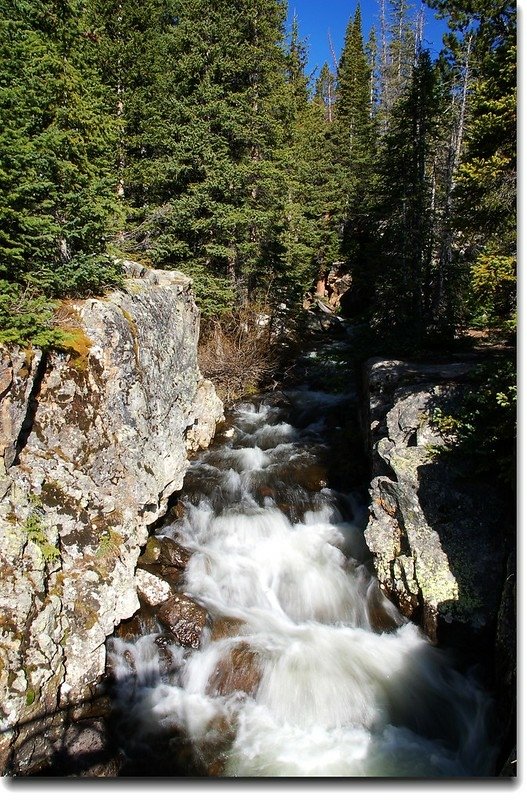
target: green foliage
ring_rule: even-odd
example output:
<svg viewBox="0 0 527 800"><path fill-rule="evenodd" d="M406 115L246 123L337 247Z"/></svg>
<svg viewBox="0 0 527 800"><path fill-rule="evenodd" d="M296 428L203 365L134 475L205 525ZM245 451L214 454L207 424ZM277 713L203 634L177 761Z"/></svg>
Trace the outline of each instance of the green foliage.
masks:
<svg viewBox="0 0 527 800"><path fill-rule="evenodd" d="M60 550L54 544L50 543L44 529L43 522L43 515L41 509L35 508L30 512L24 524L24 529L27 534L29 540L38 546L42 554L45 563L50 564L56 561L60 556Z"/></svg>
<svg viewBox="0 0 527 800"><path fill-rule="evenodd" d="M332 129L324 98L316 95L314 99L309 98L305 68L305 53L293 28L289 53L288 107L290 111L288 133L281 155L281 167L284 177L284 200L280 215L280 264L273 287L275 301L282 296L289 300L299 300L301 295L310 288L315 278L323 275L339 257L338 219L339 215L339 192L336 184L331 136Z"/></svg>
<svg viewBox="0 0 527 800"><path fill-rule="evenodd" d="M489 254L483 252L474 261L471 268L473 290L478 302L478 312L483 315L487 324L504 327L512 332L516 326L515 310L516 288L516 258L512 256L498 255L493 253Z"/></svg>
<svg viewBox="0 0 527 800"><path fill-rule="evenodd" d="M449 36L447 42L454 64L459 57L460 43L470 43L468 99L469 109L464 146L457 175L452 210L452 225L457 234L453 253L458 271L465 271L469 278L464 296L467 316L509 333L515 328L516 273L516 7L506 0L475 0L469 4L453 0L428 0L429 4L448 17L449 25L458 34Z"/></svg>
<svg viewBox="0 0 527 800"><path fill-rule="evenodd" d="M373 193L374 171L377 132L375 122L372 93L372 67L363 40L360 7L357 5L356 11L347 28L344 45L337 72L337 91L333 137L333 161L339 184L341 196L339 221L342 227L341 252L353 275L355 300L355 306L363 305L371 296L371 277L369 273L365 243L371 235L371 197Z"/></svg>
<svg viewBox="0 0 527 800"><path fill-rule="evenodd" d="M467 461L471 472L498 480L509 489L514 489L516 472L516 408L517 396L515 363L508 358L482 366L474 371L472 384L463 397L461 404L452 413L436 409L432 418L447 442L446 451Z"/></svg>
<svg viewBox="0 0 527 800"><path fill-rule="evenodd" d="M184 262L183 270L193 281L193 291L204 319L219 319L224 315L230 312L235 302L235 291L231 281L226 277L214 275L209 272L198 263Z"/></svg>
<svg viewBox="0 0 527 800"><path fill-rule="evenodd" d="M428 0L451 24L448 47L435 64L420 48L407 0L386 0L380 41L362 39L360 5L349 22L336 77L325 64L312 94L305 73L307 58L296 15L286 44L285 0L37 0L0 0L0 338L5 342L60 346L62 333L53 330L50 298L87 296L120 284L120 272L107 254L113 248L161 268L177 268L191 274L203 314L210 319L250 302L296 300L337 261L353 274L351 311L364 314L366 306L383 343L418 349L428 342L450 340L459 324L472 319L510 331L515 323L515 138L516 10L505 0Z"/></svg>
<svg viewBox="0 0 527 800"><path fill-rule="evenodd" d="M84 0L41 0L32 4L16 0L1 0L3 14L0 23L0 148L3 156L0 173L0 277L35 287L43 293L51 289L54 295L85 290L82 284L87 262L104 252L116 205L111 165L115 126L112 113L105 105L105 95L96 64L96 45L85 33ZM93 268L90 286L98 282ZM75 281L77 276L81 282L77 290Z"/></svg>
<svg viewBox="0 0 527 800"><path fill-rule="evenodd" d="M158 267L183 269L194 275L201 297L208 296L207 313L227 302L227 283L242 302L274 268L276 231L281 200L280 188L281 174L277 156L284 134L284 98L286 59L282 45L285 10L281 0L266 0L210 3L203 0L178 0L159 2L150 1L141 12L133 2L124 2L127 42L133 40L132 23L138 23L144 39L132 54L138 65L127 67L133 78L125 88L123 97L124 141L124 192L135 210L125 240L134 251L144 251Z"/></svg>
<svg viewBox="0 0 527 800"><path fill-rule="evenodd" d="M349 180L358 179L357 169L371 158L371 148L374 134L371 104L371 68L366 56L362 33L360 6L357 6L354 18L350 20L347 28L344 46L337 71L337 95L335 112L336 120L336 133L339 143L340 157L345 165L352 168L352 174L348 176Z"/></svg>
<svg viewBox="0 0 527 800"><path fill-rule="evenodd" d="M383 338L400 341L404 345L411 343L417 348L422 345L433 320L430 291L433 283L433 219L431 214L435 152L437 141L437 124L441 107L436 76L428 51L422 51L412 72L412 79L404 94L395 104L380 156L379 185L376 213L378 220L379 250L375 281L374 326Z"/></svg>
<svg viewBox="0 0 527 800"><path fill-rule="evenodd" d="M0 280L0 342L4 344L12 344L22 346L31 344L37 347L46 348L64 345L64 333L54 327L54 314L57 304L36 293L4 280Z"/></svg>
<svg viewBox="0 0 527 800"><path fill-rule="evenodd" d="M411 6L408 0L384 0L381 10L381 39L379 49L379 90L380 102L375 112L382 132L386 132L393 109L406 90L412 76L412 69L415 64L416 39L418 20L413 21L410 16Z"/></svg>
<svg viewBox="0 0 527 800"><path fill-rule="evenodd" d="M96 255L88 255L80 254L63 265L59 272L55 272L48 266L43 266L39 272L38 277L34 275L26 276L29 286L34 285L51 297L84 297L102 294L108 289L123 285L123 270L116 260L104 254Z"/></svg>

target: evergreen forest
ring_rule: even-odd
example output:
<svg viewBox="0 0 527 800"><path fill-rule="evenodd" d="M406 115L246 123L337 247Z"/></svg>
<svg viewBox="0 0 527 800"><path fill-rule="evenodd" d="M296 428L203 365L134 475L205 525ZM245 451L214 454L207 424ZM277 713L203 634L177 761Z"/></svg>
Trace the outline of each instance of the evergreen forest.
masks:
<svg viewBox="0 0 527 800"><path fill-rule="evenodd" d="M351 276L351 286L338 312L364 326L371 351L407 355L453 351L467 331L480 331L509 346L509 356L482 379L485 410L467 410L457 423L470 441L477 417L491 412L491 425L511 443L515 409L516 243L516 6L506 0L425 0L448 25L441 52L433 58L423 35L423 9L404 0L379 0L379 27L364 31L360 3L352 5L343 50L310 76L301 17L289 24L286 0L0 0L0 342L10 345L68 348L68 335L60 326L60 304L69 299L101 294L122 282L120 262L128 258L159 269L179 270L192 277L204 324L281 307L293 318L332 270Z"/></svg>

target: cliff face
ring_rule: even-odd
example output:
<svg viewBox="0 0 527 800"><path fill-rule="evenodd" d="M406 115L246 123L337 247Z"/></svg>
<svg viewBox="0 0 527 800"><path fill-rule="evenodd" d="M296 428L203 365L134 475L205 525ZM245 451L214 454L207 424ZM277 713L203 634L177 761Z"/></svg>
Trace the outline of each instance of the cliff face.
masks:
<svg viewBox="0 0 527 800"><path fill-rule="evenodd" d="M507 536L511 516L499 491L473 476L459 473L435 452L445 443L431 421L433 410L458 401L474 363L462 362L440 365L374 360L366 365L370 446L373 478L370 488L370 518L365 534L381 585L406 615L420 623L433 641L452 642L453 638L466 645L484 637L490 643L494 640L504 582L506 578Z"/></svg>
<svg viewBox="0 0 527 800"><path fill-rule="evenodd" d="M436 407L452 413L463 395L473 363L461 361L442 365L372 359L365 365L366 403L365 414L372 462L371 505L365 535L382 588L406 616L420 624L433 642L452 647L483 666L486 681L495 691L496 740L502 742L501 762L508 761L503 774L515 774L513 765L516 736L516 576L514 535L515 509L495 485L454 466L436 453L445 443L431 419Z"/></svg>
<svg viewBox="0 0 527 800"><path fill-rule="evenodd" d="M64 313L75 334L73 352L45 354L37 350L1 349L0 385L1 409L0 448L0 590L2 640L0 644L0 700L3 712L2 772L23 772L45 755L46 745L31 735L33 720L54 716L58 706L75 705L87 698L105 670L105 640L120 620L130 617L139 605L133 577L141 547L146 543L147 527L165 512L169 496L181 487L188 464L188 452L208 444L223 413L212 384L202 378L196 363L199 315L191 294L190 281L180 273L149 270L127 263L129 277L124 288L105 298L71 302Z"/></svg>

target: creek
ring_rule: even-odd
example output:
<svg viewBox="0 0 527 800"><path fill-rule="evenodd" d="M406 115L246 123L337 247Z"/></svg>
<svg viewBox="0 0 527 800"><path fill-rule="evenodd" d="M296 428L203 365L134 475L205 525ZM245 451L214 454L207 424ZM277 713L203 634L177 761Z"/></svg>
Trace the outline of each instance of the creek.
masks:
<svg viewBox="0 0 527 800"><path fill-rule="evenodd" d="M431 644L416 625L404 619L379 589L363 535L368 513L363 470L353 444L357 399L353 389L338 393L321 391L320 384L307 382L242 403L233 408L211 447L194 458L179 499L178 512L155 531L157 539L172 538L190 554L179 589L206 609L207 617L199 648L180 646L151 610L144 610L137 628L122 631L108 642L108 661L114 681L115 729L128 763L123 774L259 777L462 777L491 775L495 756L488 728L490 700L472 675L458 668L454 656Z"/></svg>

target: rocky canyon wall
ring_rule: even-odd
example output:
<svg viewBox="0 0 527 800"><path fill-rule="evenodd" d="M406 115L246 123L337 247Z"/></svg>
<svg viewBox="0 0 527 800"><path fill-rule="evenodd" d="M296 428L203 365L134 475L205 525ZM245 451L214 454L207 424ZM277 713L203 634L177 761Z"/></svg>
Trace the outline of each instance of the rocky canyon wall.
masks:
<svg viewBox="0 0 527 800"><path fill-rule="evenodd" d="M427 364L373 359L366 364L367 404L366 412L372 468L370 519L365 534L381 584L406 615L418 621L433 641L448 641L450 631L457 629L463 639L473 632L495 630L510 544L511 522L513 518L500 491L488 482L457 468L440 452L446 443L433 419L435 409L454 409L465 391L474 363L469 360L442 364Z"/></svg>
<svg viewBox="0 0 527 800"><path fill-rule="evenodd" d="M1 411L0 444L0 597L1 613L0 670L0 703L2 711L1 774L21 774L46 761L46 737L31 735L37 720L54 719L60 708L70 708L88 699L105 670L105 641L120 620L130 617L139 605L133 577L137 561L148 534L148 527L164 513L170 496L181 487L191 451L208 444L224 411L211 383L202 378L197 363L199 316L188 279L180 273L149 270L127 261L125 287L103 298L69 302L62 310L65 324L72 330L72 348L64 352L43 353L37 349L1 348L0 385Z"/></svg>
<svg viewBox="0 0 527 800"><path fill-rule="evenodd" d="M516 691L516 621L515 510L513 502L496 484L447 458L442 450L446 442L433 421L435 408L454 414L466 390L475 363L469 359L440 364L373 359L365 364L364 421L371 459L370 510L365 536L382 589L407 617L421 625L431 641L453 648L470 662L484 664L485 680L495 693L496 726L503 741L502 761L514 759Z"/></svg>

